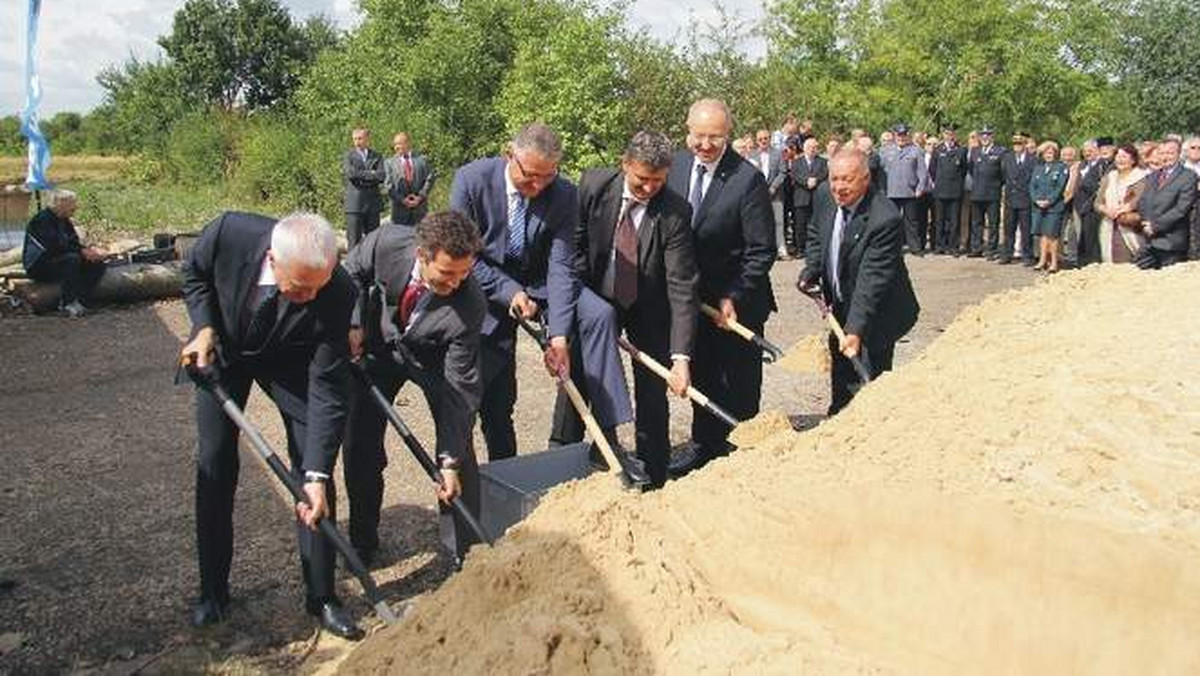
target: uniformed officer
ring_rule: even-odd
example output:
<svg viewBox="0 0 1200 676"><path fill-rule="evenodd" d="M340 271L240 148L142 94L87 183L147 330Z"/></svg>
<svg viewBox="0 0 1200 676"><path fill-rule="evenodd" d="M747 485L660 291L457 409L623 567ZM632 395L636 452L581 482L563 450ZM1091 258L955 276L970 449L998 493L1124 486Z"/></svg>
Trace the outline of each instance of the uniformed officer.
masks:
<svg viewBox="0 0 1200 676"><path fill-rule="evenodd" d="M942 130L942 142L936 146L932 157L930 174L933 181L933 195L935 202L934 226L935 238L935 254L952 254L958 249L961 230L960 213L960 202L963 195L965 178L968 168L967 149L958 145L955 126L945 125Z"/></svg>
<svg viewBox="0 0 1200 676"><path fill-rule="evenodd" d="M979 130L980 148L972 149L968 158L968 171L972 179L971 197L971 219L969 240L970 256L976 258L986 255L991 259L997 258L1000 229L1000 208L1001 190L1004 180L1002 166L1006 148L994 145L994 130L986 125ZM986 216L987 248L982 247Z"/></svg>
<svg viewBox="0 0 1200 676"><path fill-rule="evenodd" d="M903 123L893 127L895 145L884 149L881 153L886 176L887 194L903 215L906 251L919 257L924 254L920 229L919 200L925 188L926 169L923 150L911 142L909 127Z"/></svg>

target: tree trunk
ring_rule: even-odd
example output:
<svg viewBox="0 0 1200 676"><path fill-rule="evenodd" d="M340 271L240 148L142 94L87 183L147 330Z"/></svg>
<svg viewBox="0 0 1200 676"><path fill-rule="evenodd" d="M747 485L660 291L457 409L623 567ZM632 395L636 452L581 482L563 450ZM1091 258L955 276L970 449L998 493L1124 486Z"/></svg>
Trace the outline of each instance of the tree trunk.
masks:
<svg viewBox="0 0 1200 676"><path fill-rule="evenodd" d="M175 297L180 296L182 283L182 267L177 261L165 264L133 264L109 267L90 297L93 302L110 303L127 303ZM36 311L49 311L57 307L61 291L59 283L46 283L17 279L10 281L13 295L25 301Z"/></svg>

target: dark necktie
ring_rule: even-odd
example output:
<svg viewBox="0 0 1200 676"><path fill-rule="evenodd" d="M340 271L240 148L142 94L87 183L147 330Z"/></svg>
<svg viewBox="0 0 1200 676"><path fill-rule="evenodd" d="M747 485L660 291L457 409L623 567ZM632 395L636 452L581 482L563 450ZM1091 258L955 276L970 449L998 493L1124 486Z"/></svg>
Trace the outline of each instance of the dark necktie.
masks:
<svg viewBox="0 0 1200 676"><path fill-rule="evenodd" d="M693 224L696 222L703 199L703 182L707 169L705 165L701 164L696 167L696 178L692 188L689 200L693 209L692 220Z"/></svg>
<svg viewBox="0 0 1200 676"><path fill-rule="evenodd" d="M1158 184L1158 189L1161 190L1165 187L1168 182L1170 178L1171 172L1167 169L1162 169L1159 171Z"/></svg>
<svg viewBox="0 0 1200 676"><path fill-rule="evenodd" d="M273 285L263 287L261 298L249 321L243 342L245 349L249 351L257 351L264 347L278 318L278 288Z"/></svg>
<svg viewBox="0 0 1200 676"><path fill-rule="evenodd" d="M626 198L614 235L614 285L613 289L614 299L623 308L628 309L637 299L637 236L631 212L638 203L631 198Z"/></svg>
<svg viewBox="0 0 1200 676"><path fill-rule="evenodd" d="M407 328L416 305L419 300L424 294L426 290L426 286L422 283L415 281L410 281L402 294L397 315L398 323L398 327L403 333Z"/></svg>
<svg viewBox="0 0 1200 676"><path fill-rule="evenodd" d="M523 251L527 222L527 204L524 196L518 194L512 212L509 216L509 226L506 252L509 258L519 259Z"/></svg>

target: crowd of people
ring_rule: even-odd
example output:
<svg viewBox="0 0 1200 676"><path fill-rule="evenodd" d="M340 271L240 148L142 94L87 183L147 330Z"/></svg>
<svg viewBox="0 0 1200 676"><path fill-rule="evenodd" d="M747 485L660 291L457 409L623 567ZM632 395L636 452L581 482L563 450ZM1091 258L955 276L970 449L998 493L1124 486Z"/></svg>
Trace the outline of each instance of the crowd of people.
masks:
<svg viewBox="0 0 1200 676"><path fill-rule="evenodd" d="M819 165L848 143L870 155L875 180L905 216L905 251L916 256L930 254L984 257L1002 264L1017 262L1047 272L1099 262L1134 263L1143 268L1157 268L1200 256L1200 203L1196 198L1200 169L1200 137L1167 136L1161 140L1118 145L1108 136L1087 140L1079 148L1048 139L1037 142L1029 133L1013 133L1009 148L995 143L995 131L987 125L969 134L963 146L953 125L944 126L939 136L898 125L880 134L878 143L862 129L852 130L846 140L835 134L819 139L809 122L789 116L777 132L762 129L734 140L734 148L761 171L773 190L781 259L802 253L812 191L822 182Z"/></svg>
<svg viewBox="0 0 1200 676"><path fill-rule="evenodd" d="M1012 149L998 147L986 126L960 147L952 127L935 140L901 124L881 135L879 149L865 132L820 141L805 122L735 140L733 114L719 99L701 99L686 111L686 147L677 150L664 134L642 130L631 137L617 166L588 169L576 184L558 170L564 150L558 133L540 122L523 126L498 156L475 159L455 171L447 210L426 213L435 175L404 133L393 137L394 156L386 159L371 149L368 129L355 129L343 163L349 253L341 264L334 230L322 216L299 212L280 219L229 211L206 225L185 260L183 292L192 326L180 363L221 382L241 407L255 382L271 397L283 417L291 468L307 499L295 506L308 609L329 632L352 638L362 635L334 593L334 549L315 528L322 519L335 519L334 469L340 454L349 507L348 537L364 562L376 560L384 482L384 413L371 385L388 401L410 380L422 390L434 421L440 500L462 499L471 512L480 512L479 469L472 436L478 418L489 462L502 462L518 453L513 417L520 412L515 351L519 326L539 325L545 370L553 379L574 381L587 403L586 412L558 400L547 440L553 445L583 440L583 419L596 421L592 442L618 447L617 427L633 423L637 466L621 451L621 469L652 490L733 451L730 421L755 417L762 395L764 348L745 335L761 335L777 305L769 271L779 257L804 258L794 290L820 300L844 330L830 338L830 415L848 404L859 387L892 367L895 344L916 324L920 309L903 255L958 254L1059 270L1061 250L1079 263L1129 260L1150 268L1170 265L1186 256L1200 142L1188 141L1188 166L1180 165L1176 138L1150 148L1117 147L1103 138L1075 150L1014 134ZM229 610L238 429L208 389L197 389L196 531L201 593L191 618L198 627L223 621ZM693 398L690 454L670 453L668 394ZM620 355L622 348L669 367L633 370L632 398ZM475 534L455 521L460 556ZM45 246L49 230L38 218L30 230ZM69 224L70 208L60 199L52 216ZM385 195L391 202L390 219L381 218ZM593 454L592 463L607 470L605 455ZM77 241L63 246L87 260Z"/></svg>

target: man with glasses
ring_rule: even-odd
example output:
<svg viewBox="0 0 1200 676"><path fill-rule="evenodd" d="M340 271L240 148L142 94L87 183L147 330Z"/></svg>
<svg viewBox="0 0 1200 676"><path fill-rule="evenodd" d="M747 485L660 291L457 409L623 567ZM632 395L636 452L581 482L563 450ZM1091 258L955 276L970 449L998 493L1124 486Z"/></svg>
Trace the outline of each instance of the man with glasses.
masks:
<svg viewBox="0 0 1200 676"><path fill-rule="evenodd" d="M768 275L775 259L776 245L772 210L766 180L753 166L728 148L727 140L733 121L728 107L717 99L702 99L692 105L687 116L687 149L676 154L669 174L668 187L691 204L693 212L691 223L699 278L698 293L700 301L718 309L720 327L706 316L699 317L692 363L692 375L695 386L739 419L746 420L758 414L762 381L762 361L760 349L723 327L734 319L759 334L776 306ZM673 474L680 475L732 450L726 440L731 428L699 406L694 406L692 430L694 457L683 456L671 465Z"/></svg>
<svg viewBox="0 0 1200 676"><path fill-rule="evenodd" d="M452 183L450 208L465 214L480 228L484 245L472 270L490 304L482 328L483 397L479 413L490 461L515 456L516 442L512 418L517 392L515 356L516 326L513 316L532 318L545 306L550 342L543 359L551 374L570 374L568 339L574 324L580 284L573 263L573 237L579 217L576 187L557 172L563 149L558 135L546 125L534 122L521 129L512 140L504 156L481 159L459 168ZM633 415L626 391L623 403L615 400L613 410L604 414L629 421ZM585 374L595 373L586 358L590 352L583 346Z"/></svg>
<svg viewBox="0 0 1200 676"><path fill-rule="evenodd" d="M1197 199L1192 211L1190 226L1189 260L1200 260L1200 199ZM1188 138L1184 145L1185 153L1184 167L1200 177L1200 137L1194 136Z"/></svg>

